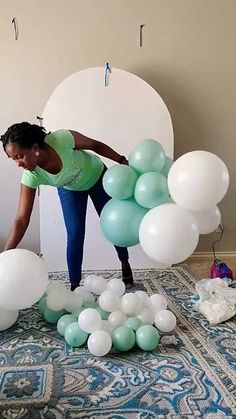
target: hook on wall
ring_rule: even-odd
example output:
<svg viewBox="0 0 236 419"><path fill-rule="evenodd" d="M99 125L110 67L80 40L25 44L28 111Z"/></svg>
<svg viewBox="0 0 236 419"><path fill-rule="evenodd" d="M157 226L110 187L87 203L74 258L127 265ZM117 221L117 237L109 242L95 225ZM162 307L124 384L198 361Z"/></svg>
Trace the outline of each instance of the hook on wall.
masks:
<svg viewBox="0 0 236 419"><path fill-rule="evenodd" d="M143 45L143 28L145 25L146 24L141 24L139 28L139 46L142 47Z"/></svg>
<svg viewBox="0 0 236 419"><path fill-rule="evenodd" d="M105 87L109 85L109 76L111 73L111 67L109 63L107 62L105 66L105 70L104 83Z"/></svg>
<svg viewBox="0 0 236 419"><path fill-rule="evenodd" d="M18 23L16 17L13 17L12 22L14 28L15 40L16 41L17 41L19 36L19 32Z"/></svg>
<svg viewBox="0 0 236 419"><path fill-rule="evenodd" d="M39 121L39 126L42 127L43 127L43 117L41 117L37 116L37 120Z"/></svg>

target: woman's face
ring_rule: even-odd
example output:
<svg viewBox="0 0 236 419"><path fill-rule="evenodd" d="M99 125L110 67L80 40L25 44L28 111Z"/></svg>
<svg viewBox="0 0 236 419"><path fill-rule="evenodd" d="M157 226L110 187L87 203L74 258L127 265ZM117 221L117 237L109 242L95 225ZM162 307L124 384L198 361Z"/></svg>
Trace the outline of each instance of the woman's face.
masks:
<svg viewBox="0 0 236 419"><path fill-rule="evenodd" d="M18 166L23 168L23 169L32 171L35 170L35 169L38 164L38 149L37 145L32 146L29 150L29 148L23 148L18 145L15 143L10 143L6 145L5 150L8 157L15 161Z"/></svg>

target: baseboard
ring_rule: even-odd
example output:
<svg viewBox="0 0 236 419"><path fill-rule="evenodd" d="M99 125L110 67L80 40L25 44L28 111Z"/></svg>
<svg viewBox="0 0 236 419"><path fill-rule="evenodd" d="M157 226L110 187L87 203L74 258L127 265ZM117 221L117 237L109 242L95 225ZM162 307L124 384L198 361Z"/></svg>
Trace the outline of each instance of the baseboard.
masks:
<svg viewBox="0 0 236 419"><path fill-rule="evenodd" d="M214 257L212 252L194 252L188 259L188 260L195 259L213 259L213 257ZM236 251L225 251L221 252L216 252L217 259L218 258L223 260L226 258L236 258Z"/></svg>

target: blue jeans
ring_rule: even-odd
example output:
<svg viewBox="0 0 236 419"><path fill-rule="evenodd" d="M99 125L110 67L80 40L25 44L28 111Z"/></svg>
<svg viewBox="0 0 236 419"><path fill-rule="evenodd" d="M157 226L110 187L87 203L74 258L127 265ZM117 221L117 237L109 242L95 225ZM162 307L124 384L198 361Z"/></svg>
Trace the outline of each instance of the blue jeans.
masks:
<svg viewBox="0 0 236 419"><path fill-rule="evenodd" d="M72 191L62 188L58 188L58 192L62 208L67 234L67 261L71 285L75 286L79 285L81 278L83 254L83 250L85 234L86 215L88 196L90 197L99 216L100 216L102 210L106 203L111 199L105 191L102 184L102 180L106 167L101 176L95 185L87 191ZM121 262L127 262L129 257L127 248L114 246Z"/></svg>

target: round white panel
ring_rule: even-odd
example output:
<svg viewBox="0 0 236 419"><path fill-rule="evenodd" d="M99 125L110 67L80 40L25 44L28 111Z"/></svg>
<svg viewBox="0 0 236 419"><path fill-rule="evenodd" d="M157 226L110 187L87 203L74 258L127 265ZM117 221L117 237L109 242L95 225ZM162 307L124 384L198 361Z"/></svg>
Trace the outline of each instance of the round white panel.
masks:
<svg viewBox="0 0 236 419"><path fill-rule="evenodd" d="M44 125L47 130L53 131L61 128L79 131L89 137L102 141L109 145L122 155L128 155L134 146L138 142L144 139L153 138L160 142L164 148L168 157L173 158L173 130L171 118L165 103L155 90L143 80L131 73L118 69L112 69L112 73L110 73L107 87L104 82L104 68L99 67L86 69L71 75L58 85L50 97L43 113ZM55 192L50 188L41 188L40 205L41 250L48 264L49 270L62 270L66 269L65 253L66 239L60 206ZM99 220L90 204L88 208L84 260L84 269L100 269L111 268L119 266L116 255L111 244L104 238L100 228ZM155 263L147 258L139 246L130 249L131 262L134 267L156 267ZM104 160L107 165L111 166L114 162Z"/></svg>

